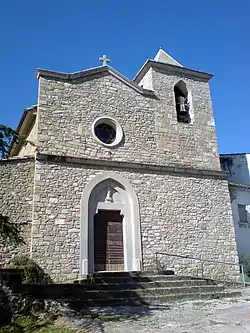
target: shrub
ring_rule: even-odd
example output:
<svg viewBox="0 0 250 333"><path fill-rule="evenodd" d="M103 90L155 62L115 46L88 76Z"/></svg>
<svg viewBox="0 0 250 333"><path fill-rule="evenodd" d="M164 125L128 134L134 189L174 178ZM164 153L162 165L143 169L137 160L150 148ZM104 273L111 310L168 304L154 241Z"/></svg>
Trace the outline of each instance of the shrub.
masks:
<svg viewBox="0 0 250 333"><path fill-rule="evenodd" d="M9 216L5 216L0 213L0 242L4 245L8 245L8 244L16 246L20 245L25 244L23 237L21 234L21 227L27 223L18 223L10 222Z"/></svg>
<svg viewBox="0 0 250 333"><path fill-rule="evenodd" d="M250 254L249 254L245 256L243 262L244 269L244 273L250 277Z"/></svg>
<svg viewBox="0 0 250 333"><path fill-rule="evenodd" d="M48 274L46 274L40 266L33 260L25 256L16 256L12 261L12 267L16 268L21 269L23 270L22 277L22 282L28 284L43 284L52 283L52 281Z"/></svg>

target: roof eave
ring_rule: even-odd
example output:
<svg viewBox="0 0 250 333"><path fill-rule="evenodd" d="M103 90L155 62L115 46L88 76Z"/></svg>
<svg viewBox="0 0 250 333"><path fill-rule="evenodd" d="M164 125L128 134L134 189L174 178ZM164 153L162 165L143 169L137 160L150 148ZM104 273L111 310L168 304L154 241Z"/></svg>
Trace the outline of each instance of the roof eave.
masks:
<svg viewBox="0 0 250 333"><path fill-rule="evenodd" d="M37 105L33 105L33 106L26 108L23 113L20 121L16 129L17 134L21 137L25 139L26 139L30 131L27 131L28 127L34 122L36 114L37 109ZM12 156L18 154L21 149L22 145L18 143L13 143L10 148L9 155Z"/></svg>
<svg viewBox="0 0 250 333"><path fill-rule="evenodd" d="M78 72L74 73L64 73L41 69L37 69L37 78L44 77L48 78L61 80L69 82L80 79L86 77L90 77L97 74L106 72L112 75L141 94L144 95L151 97L155 97L155 95L153 91L141 88L134 82L130 80L123 75L119 72L109 66L101 66L97 67Z"/></svg>
<svg viewBox="0 0 250 333"><path fill-rule="evenodd" d="M165 71L172 71L187 74L185 75L191 76L195 78L203 79L205 81L209 81L213 76L213 74L190 69L183 67L178 66L164 63L151 60L147 60L135 77L133 80L134 82L139 83L143 77L148 71L150 68L154 68L159 69Z"/></svg>
<svg viewBox="0 0 250 333"><path fill-rule="evenodd" d="M220 154L220 157L223 157L221 158L226 157L240 155L246 155L250 154L249 152L239 152L235 153L232 153Z"/></svg>
<svg viewBox="0 0 250 333"><path fill-rule="evenodd" d="M241 184L230 182L229 181L229 186L236 188L239 188L243 190L249 190L250 192L250 185L248 184Z"/></svg>
<svg viewBox="0 0 250 333"><path fill-rule="evenodd" d="M37 111L37 105L32 105L32 106L25 108L20 121L16 129L16 132L21 135L19 132L28 114L29 115Z"/></svg>

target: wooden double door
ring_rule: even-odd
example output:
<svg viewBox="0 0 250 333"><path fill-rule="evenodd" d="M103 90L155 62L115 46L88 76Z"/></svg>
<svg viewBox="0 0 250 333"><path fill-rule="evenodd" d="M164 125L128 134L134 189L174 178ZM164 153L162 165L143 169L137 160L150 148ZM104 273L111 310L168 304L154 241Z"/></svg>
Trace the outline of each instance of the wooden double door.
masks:
<svg viewBox="0 0 250 333"><path fill-rule="evenodd" d="M95 271L124 271L124 260L123 237L123 216L120 211L108 210L99 210L97 214L95 214L94 219L94 265Z"/></svg>

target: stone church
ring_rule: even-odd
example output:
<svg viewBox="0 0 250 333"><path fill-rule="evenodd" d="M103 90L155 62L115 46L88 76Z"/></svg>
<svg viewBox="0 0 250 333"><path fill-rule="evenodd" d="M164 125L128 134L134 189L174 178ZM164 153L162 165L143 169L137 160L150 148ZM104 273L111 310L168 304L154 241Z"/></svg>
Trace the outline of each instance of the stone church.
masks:
<svg viewBox="0 0 250 333"><path fill-rule="evenodd" d="M107 64L107 56L102 56L103 65L75 73L62 73L41 69L37 70L38 88L37 104L25 110L17 128L19 134L35 143L37 147L14 144L11 149L9 159L1 161L0 168L2 188L0 193L1 213L8 215L14 222L28 222L23 230L27 243L18 249L2 248L0 259L2 265L8 264L13 256L23 254L30 256L56 281L79 279L87 274L98 271L133 271L154 270L156 266L156 252L213 259L237 265L210 264L207 268L210 278L225 274L230 278L237 275L239 270L233 221L226 172L221 172L209 86L212 75L184 67L160 48L154 60L147 60L132 81L127 78ZM188 260L181 262L178 258L162 255L161 268L172 269L177 273L194 273L193 269L199 268L196 261Z"/></svg>

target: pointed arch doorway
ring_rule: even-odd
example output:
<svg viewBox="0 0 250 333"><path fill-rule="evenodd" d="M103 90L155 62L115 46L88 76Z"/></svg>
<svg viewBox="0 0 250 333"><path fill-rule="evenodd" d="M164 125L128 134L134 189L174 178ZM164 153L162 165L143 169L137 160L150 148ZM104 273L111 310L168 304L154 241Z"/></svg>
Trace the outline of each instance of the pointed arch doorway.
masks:
<svg viewBox="0 0 250 333"><path fill-rule="evenodd" d="M83 193L81 203L81 221L80 266L81 274L84 275L98 271L140 271L142 264L141 240L138 199L134 190L129 181L113 172L105 172L92 179L86 187Z"/></svg>

